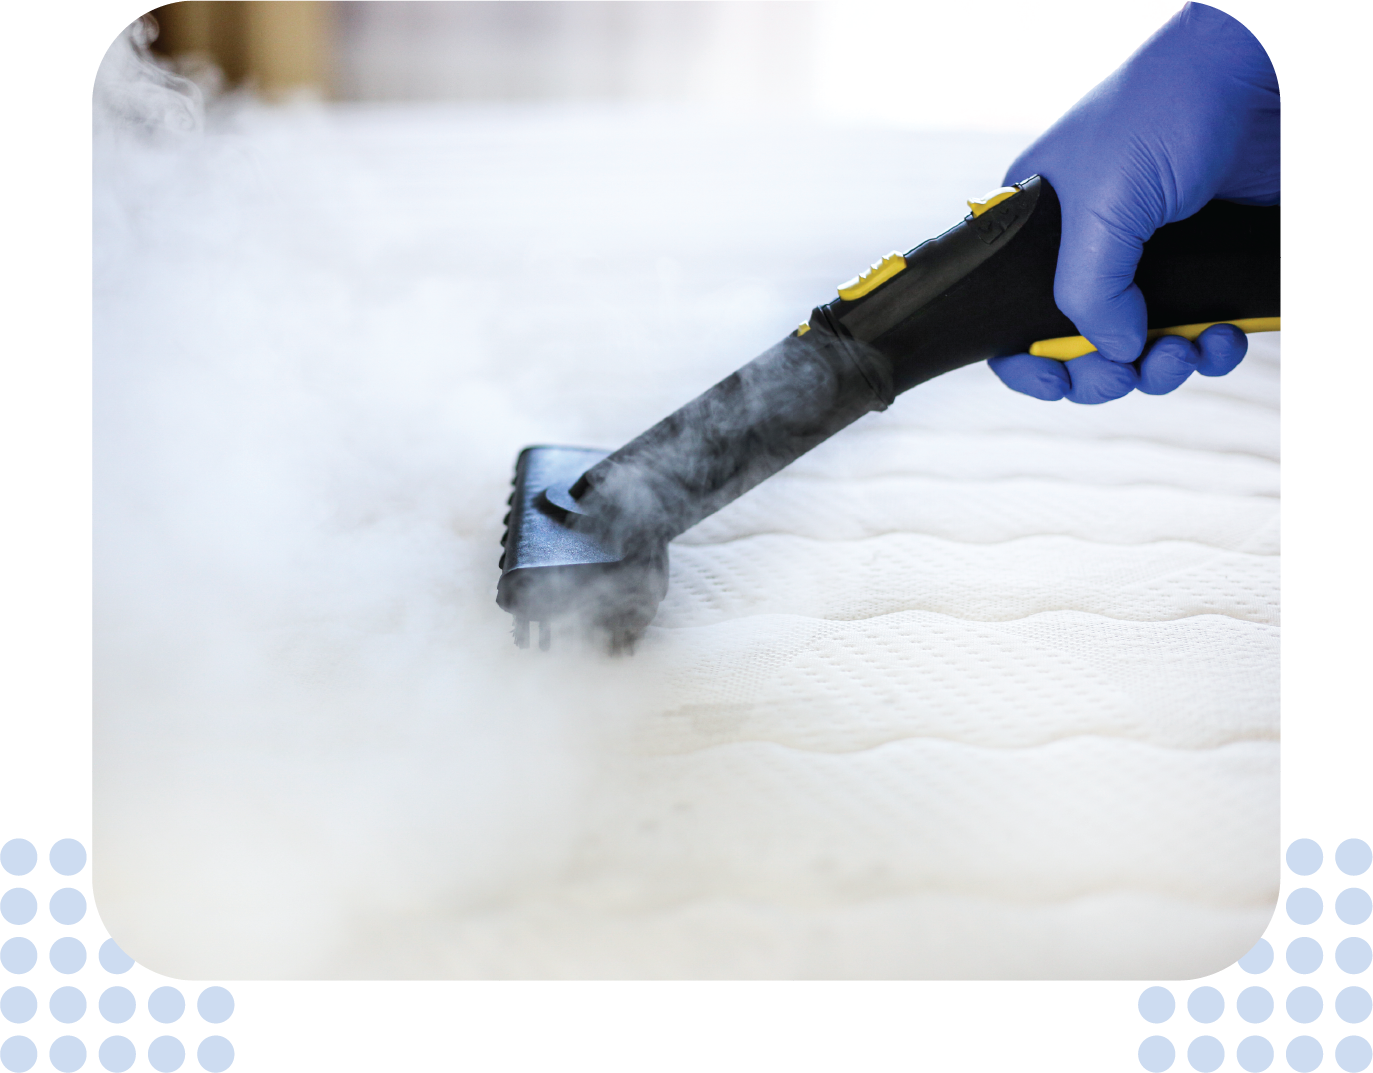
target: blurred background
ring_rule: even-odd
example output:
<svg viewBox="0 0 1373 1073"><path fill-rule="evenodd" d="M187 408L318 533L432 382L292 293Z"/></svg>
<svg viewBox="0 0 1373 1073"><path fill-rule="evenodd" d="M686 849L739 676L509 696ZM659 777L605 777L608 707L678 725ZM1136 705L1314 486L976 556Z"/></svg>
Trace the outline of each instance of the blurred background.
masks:
<svg viewBox="0 0 1373 1073"><path fill-rule="evenodd" d="M1046 6L987 0L974 8L922 0L454 0L323 2L319 0L191 0L154 9L161 33L153 48L187 71L217 69L226 83L274 101L301 97L345 101L439 101L620 100L712 105L736 111L804 111L824 120L960 131L1040 131L1121 62L1180 6L1175 0L1141 0L1107 7L1087 0L1058 0Z"/></svg>

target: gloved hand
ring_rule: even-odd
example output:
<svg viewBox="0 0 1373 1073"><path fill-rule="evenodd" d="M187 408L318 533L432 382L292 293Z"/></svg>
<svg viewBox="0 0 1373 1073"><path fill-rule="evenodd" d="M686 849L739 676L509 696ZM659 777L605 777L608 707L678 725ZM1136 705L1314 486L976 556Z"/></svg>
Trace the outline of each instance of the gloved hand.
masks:
<svg viewBox="0 0 1373 1073"><path fill-rule="evenodd" d="M1105 81L1096 87L1015 160L1005 175L1007 185L1039 173L1051 182L1062 203L1063 227L1054 291L1056 303L1098 350L1066 363L1024 354L991 360L990 366L1008 386L1041 399L1100 404L1135 389L1159 395L1177 388L1194 369L1204 375L1221 376L1239 364L1248 348L1244 334L1230 325L1216 325L1192 343L1180 337L1160 337L1143 357L1147 323L1144 297L1132 281L1143 245L1158 227L1190 216L1214 198L1256 205L1277 204L1280 190L1279 139L1280 96L1275 71L1262 45L1242 24L1217 9L1190 2Z"/></svg>

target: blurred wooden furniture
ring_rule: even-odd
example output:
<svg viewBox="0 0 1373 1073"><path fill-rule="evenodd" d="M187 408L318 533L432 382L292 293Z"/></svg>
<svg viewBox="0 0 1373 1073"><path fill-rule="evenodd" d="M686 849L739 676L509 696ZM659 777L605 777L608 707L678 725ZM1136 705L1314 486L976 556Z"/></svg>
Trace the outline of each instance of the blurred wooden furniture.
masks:
<svg viewBox="0 0 1373 1073"><path fill-rule="evenodd" d="M161 28L152 48L167 57L206 60L219 68L230 85L247 84L268 98L278 98L303 92L319 96L330 96L332 58L331 5L321 0L184 0L151 11Z"/></svg>

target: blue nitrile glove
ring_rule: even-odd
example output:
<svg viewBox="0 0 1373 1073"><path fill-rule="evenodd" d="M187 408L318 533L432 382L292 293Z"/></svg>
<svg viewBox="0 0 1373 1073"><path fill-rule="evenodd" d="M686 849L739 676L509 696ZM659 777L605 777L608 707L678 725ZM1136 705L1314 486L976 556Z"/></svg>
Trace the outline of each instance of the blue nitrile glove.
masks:
<svg viewBox="0 0 1373 1073"><path fill-rule="evenodd" d="M1008 386L1041 399L1100 404L1136 389L1158 395L1177 388L1194 369L1204 375L1221 376L1239 364L1248 348L1244 334L1229 324L1213 326L1192 343L1180 337L1160 337L1143 357L1147 324L1144 297L1132 281L1143 244L1158 227L1190 216L1216 197L1245 204L1271 205L1279 202L1279 90L1274 69L1262 45L1240 22L1210 6L1190 2L1122 65L1021 154L1005 175L1007 185L1039 173L1053 185L1062 203L1063 227L1054 288L1055 302L1098 350L1066 363L1024 354L991 360L990 366Z"/></svg>

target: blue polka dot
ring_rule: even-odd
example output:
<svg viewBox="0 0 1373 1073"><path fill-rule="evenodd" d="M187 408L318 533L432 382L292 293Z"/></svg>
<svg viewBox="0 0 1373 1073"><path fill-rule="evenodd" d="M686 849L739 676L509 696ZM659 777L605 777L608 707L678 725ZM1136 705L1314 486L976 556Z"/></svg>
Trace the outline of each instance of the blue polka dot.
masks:
<svg viewBox="0 0 1373 1073"><path fill-rule="evenodd" d="M105 990L100 997L99 1006L102 1017L113 1024L127 1022L136 1010L136 1001L132 992L120 985Z"/></svg>
<svg viewBox="0 0 1373 1073"><path fill-rule="evenodd" d="M136 1057L136 1053L133 1043L124 1036L113 1036L106 1039L101 1045L98 1052L101 1065L112 1073L121 1073L131 1067Z"/></svg>
<svg viewBox="0 0 1373 1073"><path fill-rule="evenodd" d="M81 1040L74 1036L61 1036L51 1045L49 1054L52 1065L61 1073L74 1073L82 1067L86 1059L86 1049Z"/></svg>
<svg viewBox="0 0 1373 1073"><path fill-rule="evenodd" d="M180 990L170 986L162 986L153 991L149 997L147 1006L150 1014L157 1022L165 1024L172 1023L181 1017L185 1009L185 1000Z"/></svg>
<svg viewBox="0 0 1373 1073"><path fill-rule="evenodd" d="M1367 941L1358 937L1349 937L1339 943L1336 950L1336 963L1345 973L1356 974L1365 971L1373 960L1373 951Z"/></svg>
<svg viewBox="0 0 1373 1073"><path fill-rule="evenodd" d="M1250 1073L1260 1073L1269 1068L1273 1060L1274 1052L1272 1045L1266 1038L1259 1036L1249 1036L1240 1042L1236 1050L1236 1058L1241 1068Z"/></svg>
<svg viewBox="0 0 1373 1073"><path fill-rule="evenodd" d="M1336 913L1340 920L1347 924L1356 925L1364 923L1373 912L1373 901L1365 891L1359 888L1347 888L1336 899Z"/></svg>
<svg viewBox="0 0 1373 1073"><path fill-rule="evenodd" d="M1347 1073L1360 1073L1368 1067L1373 1058L1373 1050L1364 1038L1357 1036L1350 1036L1341 1040L1336 1047L1336 1063Z"/></svg>
<svg viewBox="0 0 1373 1073"><path fill-rule="evenodd" d="M63 888L54 893L50 901L49 910L54 920L63 925L72 925L80 921L86 913L87 904L83 894L72 888Z"/></svg>
<svg viewBox="0 0 1373 1073"><path fill-rule="evenodd" d="M1299 1073L1310 1073L1320 1065L1323 1057L1323 1049L1317 1040L1310 1036L1298 1036L1287 1045L1286 1056L1289 1066Z"/></svg>
<svg viewBox="0 0 1373 1073"><path fill-rule="evenodd" d="M1352 986L1342 990L1336 998L1335 1009L1342 1020L1349 1023L1362 1023L1373 1011L1373 999L1363 987Z"/></svg>
<svg viewBox="0 0 1373 1073"><path fill-rule="evenodd" d="M37 1009L37 997L26 987L18 986L7 989L0 998L0 1014L7 1020L14 1023L24 1023L31 1019Z"/></svg>
<svg viewBox="0 0 1373 1073"><path fill-rule="evenodd" d="M1224 1009L1224 1000L1220 992L1213 987L1205 986L1193 991L1188 999L1188 1011L1194 1020L1203 1023L1211 1023L1219 1018Z"/></svg>
<svg viewBox="0 0 1373 1073"><path fill-rule="evenodd" d="M1286 1002L1286 1009L1289 1016L1295 1021L1303 1024L1310 1023L1319 1017L1323 1009L1323 1001L1318 991L1308 986L1302 986L1293 990L1289 995Z"/></svg>
<svg viewBox="0 0 1373 1073"><path fill-rule="evenodd" d="M210 1073L221 1073L232 1064L234 1057L234 1051L229 1041L221 1036L211 1036L202 1041L197 1050L197 1058L203 1068Z"/></svg>
<svg viewBox="0 0 1373 1073"><path fill-rule="evenodd" d="M223 987L213 986L204 990L199 997L197 1003L197 1009L201 1017L205 1020L212 1023L221 1023L230 1017L234 1009L234 1001L229 991Z"/></svg>
<svg viewBox="0 0 1373 1073"><path fill-rule="evenodd" d="M61 875L68 876L77 874L84 868L87 857L86 851L80 842L69 838L60 840L53 845L49 855L50 865Z"/></svg>
<svg viewBox="0 0 1373 1073"><path fill-rule="evenodd" d="M1373 863L1373 852L1367 843L1360 839L1350 839L1341 843L1337 849L1335 856L1337 867L1346 875L1362 875Z"/></svg>
<svg viewBox="0 0 1373 1073"><path fill-rule="evenodd" d="M172 1073L180 1068L185 1059L185 1048L177 1038L164 1035L152 1041L148 1049L148 1062L159 1073Z"/></svg>
<svg viewBox="0 0 1373 1073"><path fill-rule="evenodd" d="M13 1073L23 1073L32 1068L37 1059L37 1047L31 1040L23 1036L12 1036L0 1045L0 1065Z"/></svg>
<svg viewBox="0 0 1373 1073"><path fill-rule="evenodd" d="M1323 958L1323 952L1319 944L1315 940L1308 937L1299 937L1288 945L1286 953L1286 959L1290 968L1301 974L1308 974L1316 970L1321 965Z"/></svg>
<svg viewBox="0 0 1373 1073"><path fill-rule="evenodd" d="M1142 992L1138 1001L1138 1008L1141 1015L1146 1021L1156 1024L1167 1021L1175 1011L1175 999L1169 990L1160 986L1152 986Z"/></svg>
<svg viewBox="0 0 1373 1073"><path fill-rule="evenodd" d="M1319 894L1311 888L1299 888L1289 895L1286 904L1287 915L1298 925L1308 925L1314 923L1320 916L1323 910L1323 902Z"/></svg>
<svg viewBox="0 0 1373 1073"><path fill-rule="evenodd" d="M1202 1036L1193 1040L1188 1049L1187 1056L1190 1065L1201 1073L1210 1073L1219 1068L1224 1059L1224 1049L1219 1040L1211 1036Z"/></svg>
<svg viewBox="0 0 1373 1073"><path fill-rule="evenodd" d="M1170 1068L1174 1062L1175 1051L1171 1042L1163 1036L1151 1036L1144 1040L1139 1047L1138 1056L1141 1066L1150 1073L1159 1073Z"/></svg>
<svg viewBox="0 0 1373 1073"><path fill-rule="evenodd" d="M129 970L134 964L134 960L122 951L113 939L107 939L100 948L98 957L101 965L108 971L115 974L121 974Z"/></svg>
<svg viewBox="0 0 1373 1073"><path fill-rule="evenodd" d="M1322 852L1318 844L1309 839L1299 839L1289 845L1286 855L1286 861L1290 870L1299 875L1310 875L1317 871L1321 865L1323 858Z"/></svg>
<svg viewBox="0 0 1373 1073"><path fill-rule="evenodd" d="M8 873L14 875L24 875L31 871L37 862L37 853L35 847L25 839L14 839L5 843L0 849L0 866Z"/></svg>
<svg viewBox="0 0 1373 1073"><path fill-rule="evenodd" d="M55 990L49 1001L50 1012L57 1021L66 1024L74 1023L84 1016L87 1006L86 998L80 990L71 986L64 986Z"/></svg>
<svg viewBox="0 0 1373 1073"><path fill-rule="evenodd" d="M1261 1023L1271 1016L1274 1008L1274 1002L1270 993L1263 987L1251 986L1241 992L1236 1001L1236 1009L1242 1019L1249 1023Z"/></svg>
<svg viewBox="0 0 1373 1073"><path fill-rule="evenodd" d="M1267 940L1260 938L1256 943L1237 963L1242 970L1251 974L1257 974L1266 971L1271 965L1274 959L1273 949Z"/></svg>
<svg viewBox="0 0 1373 1073"><path fill-rule="evenodd" d="M0 963L7 971L17 974L27 973L36 964L37 952L33 943L25 937L13 937L0 946Z"/></svg>
<svg viewBox="0 0 1373 1073"><path fill-rule="evenodd" d="M66 936L53 943L50 949L50 962L55 970L64 974L70 974L79 971L85 964L87 955L84 945L74 937Z"/></svg>
<svg viewBox="0 0 1373 1073"><path fill-rule="evenodd" d="M33 894L25 888L14 888L7 891L0 899L0 915L12 925L23 925L32 920L37 910L37 901Z"/></svg>

